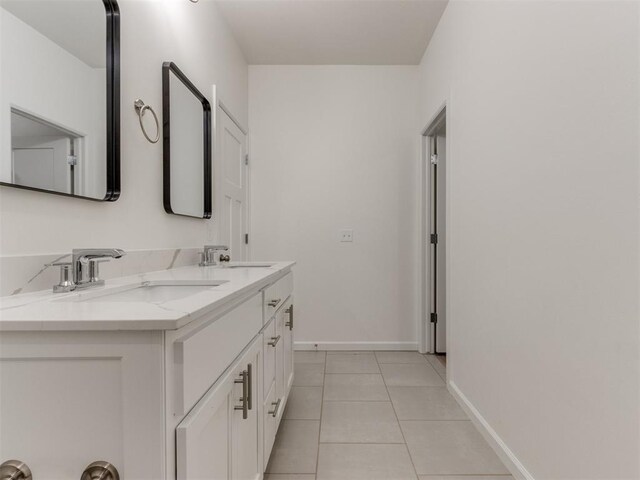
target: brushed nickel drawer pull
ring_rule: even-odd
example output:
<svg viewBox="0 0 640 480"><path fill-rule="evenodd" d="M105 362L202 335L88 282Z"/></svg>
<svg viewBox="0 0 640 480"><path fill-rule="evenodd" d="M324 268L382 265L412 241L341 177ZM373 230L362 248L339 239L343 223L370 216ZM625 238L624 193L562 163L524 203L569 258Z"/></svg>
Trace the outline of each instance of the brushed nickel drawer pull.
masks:
<svg viewBox="0 0 640 480"><path fill-rule="evenodd" d="M286 311L287 314L288 312L289 317L289 321L285 323L285 326L289 327L290 330L293 330L294 318L293 309L293 305L292 303Z"/></svg>
<svg viewBox="0 0 640 480"><path fill-rule="evenodd" d="M96 461L87 466L81 476L81 480L118 480L120 479L118 471L113 464L105 461Z"/></svg>
<svg viewBox="0 0 640 480"><path fill-rule="evenodd" d="M251 362L249 363L247 367L248 386L247 391L247 397L248 409L252 411L252 396L253 398L252 381L253 371Z"/></svg>
<svg viewBox="0 0 640 480"><path fill-rule="evenodd" d="M24 462L17 460L9 460L4 462L0 466L0 479L17 480L32 480L32 474L28 466Z"/></svg>
<svg viewBox="0 0 640 480"><path fill-rule="evenodd" d="M281 402L281 398L279 398L276 402L272 402L272 406L274 406L274 408L273 410L268 412L268 414L272 415L274 418L277 417L279 409Z"/></svg>
<svg viewBox="0 0 640 480"><path fill-rule="evenodd" d="M271 341L268 342L268 345L273 347L277 347L276 346L279 341L281 337L281 335L276 336L278 337L271 337Z"/></svg>
<svg viewBox="0 0 640 480"><path fill-rule="evenodd" d="M268 302L268 306L273 307L275 307L280 303L281 299L273 299Z"/></svg>
<svg viewBox="0 0 640 480"><path fill-rule="evenodd" d="M248 372L245 370L240 373L241 378L234 380L234 383L243 385L242 394L241 398L239 400L241 401L241 405L234 406L234 410L241 410L243 413L243 419L248 419Z"/></svg>

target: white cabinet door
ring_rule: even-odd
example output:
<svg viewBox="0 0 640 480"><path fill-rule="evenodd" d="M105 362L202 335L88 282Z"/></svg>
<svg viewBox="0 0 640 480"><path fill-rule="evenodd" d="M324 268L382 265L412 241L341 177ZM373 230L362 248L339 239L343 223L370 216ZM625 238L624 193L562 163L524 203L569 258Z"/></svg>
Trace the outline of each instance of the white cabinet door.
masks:
<svg viewBox="0 0 640 480"><path fill-rule="evenodd" d="M231 471L230 464L231 449L230 449L232 414L235 404L235 371L225 374L200 401L178 426L176 430L176 446L177 480L229 480Z"/></svg>
<svg viewBox="0 0 640 480"><path fill-rule="evenodd" d="M262 386L260 378L262 374L262 338L257 336L244 352L204 396L178 426L176 432L177 476L178 480L258 480L262 473L262 398L260 394Z"/></svg>
<svg viewBox="0 0 640 480"><path fill-rule="evenodd" d="M0 340L0 463L10 459L22 460L29 466L35 479L58 480L79 479L85 467L97 460L108 461L116 467L121 478L141 480L157 480L165 477L162 461L164 446L161 417L163 412L162 351L162 332L35 332L1 332Z"/></svg>
<svg viewBox="0 0 640 480"><path fill-rule="evenodd" d="M247 408L234 409L232 415L232 472L231 479L236 480L256 480L261 478L262 472L262 401L260 376L262 375L262 338L257 338L242 357L234 371L234 378L246 378L246 385L236 384L233 398L245 399L238 404Z"/></svg>
<svg viewBox="0 0 640 480"><path fill-rule="evenodd" d="M285 307L284 316L284 327L282 340L284 345L284 379L285 391L287 396L293 382L293 347L294 307L290 300Z"/></svg>

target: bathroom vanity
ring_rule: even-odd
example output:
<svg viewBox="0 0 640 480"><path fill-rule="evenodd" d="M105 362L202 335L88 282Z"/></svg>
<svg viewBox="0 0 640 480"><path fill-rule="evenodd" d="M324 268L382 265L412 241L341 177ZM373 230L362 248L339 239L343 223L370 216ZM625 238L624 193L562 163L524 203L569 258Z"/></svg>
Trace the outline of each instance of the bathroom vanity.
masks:
<svg viewBox="0 0 640 480"><path fill-rule="evenodd" d="M106 285L84 291L56 294L47 291L2 298L0 305L0 463L14 458L29 466L35 480L80 479L85 468L94 461L110 462L117 470L121 479L262 479L293 380L293 343L294 319L292 262L267 264L232 264L226 267L186 267L107 281Z"/></svg>

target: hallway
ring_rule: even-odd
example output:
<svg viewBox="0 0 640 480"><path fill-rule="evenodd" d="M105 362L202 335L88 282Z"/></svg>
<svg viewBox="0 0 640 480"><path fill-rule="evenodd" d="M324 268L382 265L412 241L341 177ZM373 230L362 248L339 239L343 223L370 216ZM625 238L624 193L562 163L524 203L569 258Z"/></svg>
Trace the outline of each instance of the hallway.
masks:
<svg viewBox="0 0 640 480"><path fill-rule="evenodd" d="M285 413L268 466L266 480L511 480L509 473L446 389L446 366L441 357L410 352L304 352L295 352L295 379Z"/></svg>

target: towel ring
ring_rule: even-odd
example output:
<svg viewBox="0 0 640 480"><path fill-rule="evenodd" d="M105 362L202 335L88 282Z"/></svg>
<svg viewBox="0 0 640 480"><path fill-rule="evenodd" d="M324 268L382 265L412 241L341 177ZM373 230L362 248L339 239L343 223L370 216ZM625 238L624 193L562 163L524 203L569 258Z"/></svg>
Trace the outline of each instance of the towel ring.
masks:
<svg viewBox="0 0 640 480"><path fill-rule="evenodd" d="M158 142L160 137L160 127L158 118L156 114L151 106L147 105L140 99L136 99L134 103L134 107L139 117L139 123L144 136L149 142L154 144ZM152 139L147 133L143 124L142 118L146 110L150 111L155 121L157 133L155 139Z"/></svg>

